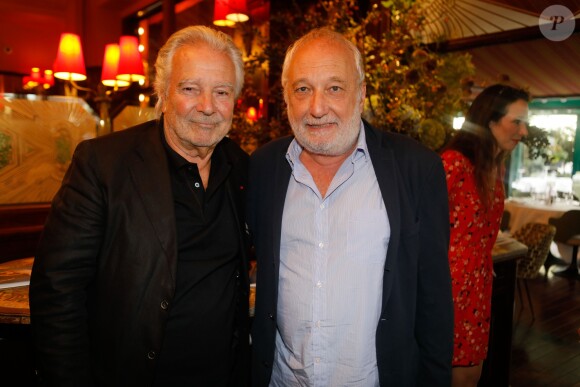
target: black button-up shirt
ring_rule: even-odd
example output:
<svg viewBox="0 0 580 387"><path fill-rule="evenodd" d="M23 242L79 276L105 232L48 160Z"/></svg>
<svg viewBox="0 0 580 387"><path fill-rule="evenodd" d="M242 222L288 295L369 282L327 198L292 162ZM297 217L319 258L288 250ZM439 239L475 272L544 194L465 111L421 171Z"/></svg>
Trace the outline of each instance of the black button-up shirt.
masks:
<svg viewBox="0 0 580 387"><path fill-rule="evenodd" d="M164 138L164 142L168 155L173 194L178 242L178 257L175 295L168 309L169 314L164 343L158 363L156 386L226 386L229 378L233 351L234 322L239 285L238 275L240 243L233 208L226 191L227 180L231 167L218 143L211 156L211 167L207 189L204 189L197 165L188 161L171 149Z"/></svg>

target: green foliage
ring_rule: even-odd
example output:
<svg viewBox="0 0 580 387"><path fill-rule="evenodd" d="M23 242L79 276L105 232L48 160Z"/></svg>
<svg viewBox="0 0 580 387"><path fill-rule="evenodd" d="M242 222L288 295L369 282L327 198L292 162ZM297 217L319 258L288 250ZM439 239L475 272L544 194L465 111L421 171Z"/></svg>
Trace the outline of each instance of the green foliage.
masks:
<svg viewBox="0 0 580 387"><path fill-rule="evenodd" d="M548 137L548 133L546 131L535 126L528 126L528 136L524 137L522 141L528 148L529 159L535 159L539 157L543 158L546 162L550 162L552 159L552 157L549 153L548 148L550 144Z"/></svg>
<svg viewBox="0 0 580 387"><path fill-rule="evenodd" d="M446 137L446 129L442 123L434 119L426 119L420 122L417 133L419 137L423 143L427 146L432 149L439 149L444 145Z"/></svg>
<svg viewBox="0 0 580 387"><path fill-rule="evenodd" d="M551 137L550 145L546 151L550 157L549 161L553 164L560 164L572 160L572 156L574 149L574 129L567 130L567 128L562 128L559 130L554 130L549 133L548 137Z"/></svg>
<svg viewBox="0 0 580 387"><path fill-rule="evenodd" d="M456 53L442 54L421 43L421 26L424 21L420 6L412 1L393 0L387 3L388 9L373 8L364 21L365 27L361 31L368 31L370 26L379 26L378 33L366 34L362 40L367 63L367 93L369 97L365 118L375 126L387 130L399 132L412 136L434 150L438 149L445 143L452 132L453 117L466 109L467 105L463 97L466 84L475 71L469 55Z"/></svg>

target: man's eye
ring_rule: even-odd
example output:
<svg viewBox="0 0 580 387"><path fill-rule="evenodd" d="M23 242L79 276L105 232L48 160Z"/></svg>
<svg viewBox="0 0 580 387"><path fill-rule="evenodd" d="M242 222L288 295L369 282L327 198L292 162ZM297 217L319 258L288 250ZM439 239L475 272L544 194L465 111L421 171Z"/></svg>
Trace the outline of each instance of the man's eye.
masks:
<svg viewBox="0 0 580 387"><path fill-rule="evenodd" d="M298 87L296 90L296 92L303 93L308 91L308 88L304 86L302 87Z"/></svg>
<svg viewBox="0 0 580 387"><path fill-rule="evenodd" d="M337 86L331 86L330 89L332 92L336 92L341 90L341 87Z"/></svg>

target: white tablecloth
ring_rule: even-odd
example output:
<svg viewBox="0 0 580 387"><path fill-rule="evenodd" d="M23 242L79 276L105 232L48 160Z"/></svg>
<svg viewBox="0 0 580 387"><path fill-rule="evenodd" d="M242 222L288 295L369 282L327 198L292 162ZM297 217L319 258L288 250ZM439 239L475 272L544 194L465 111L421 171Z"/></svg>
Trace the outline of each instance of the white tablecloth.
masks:
<svg viewBox="0 0 580 387"><path fill-rule="evenodd" d="M540 201L532 199L507 199L505 203L504 209L510 212L510 217L509 228L511 235L528 222L546 223L547 225L550 218L557 218L569 210L580 210L580 206L577 201L573 203L557 201L552 204L546 204ZM560 244L553 244L551 248L552 254L563 259L569 263L571 260L571 255L572 251L571 247Z"/></svg>

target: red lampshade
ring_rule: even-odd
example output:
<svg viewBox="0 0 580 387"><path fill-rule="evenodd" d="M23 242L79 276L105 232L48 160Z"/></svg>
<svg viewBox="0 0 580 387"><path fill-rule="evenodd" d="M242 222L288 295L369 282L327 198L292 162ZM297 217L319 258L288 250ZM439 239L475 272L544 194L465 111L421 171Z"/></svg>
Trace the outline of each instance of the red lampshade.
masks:
<svg viewBox="0 0 580 387"><path fill-rule="evenodd" d="M53 68L54 72L54 77L61 79L76 81L82 81L87 78L84 60L80 38L78 35L70 33L63 33L61 36L56 60L55 60Z"/></svg>
<svg viewBox="0 0 580 387"><path fill-rule="evenodd" d="M128 86L130 82L122 80L117 80L117 72L119 61L120 53L120 49L118 44L107 44L105 47L105 51L103 61L101 80L105 86L114 87L123 87Z"/></svg>
<svg viewBox="0 0 580 387"><path fill-rule="evenodd" d="M235 25L235 21L229 20L225 17L230 13L229 10L228 0L215 0L214 5L214 13L213 24L219 26L225 26L230 27Z"/></svg>
<svg viewBox="0 0 580 387"><path fill-rule="evenodd" d="M133 36L121 36L119 44L120 50L120 56L117 71L117 79L122 81L131 82L139 81L145 79L143 63L139 49L138 38Z"/></svg>
<svg viewBox="0 0 580 387"><path fill-rule="evenodd" d="M245 22L249 20L247 4L246 0L228 0L228 4L229 12L226 16L226 19L231 21L238 22Z"/></svg>

